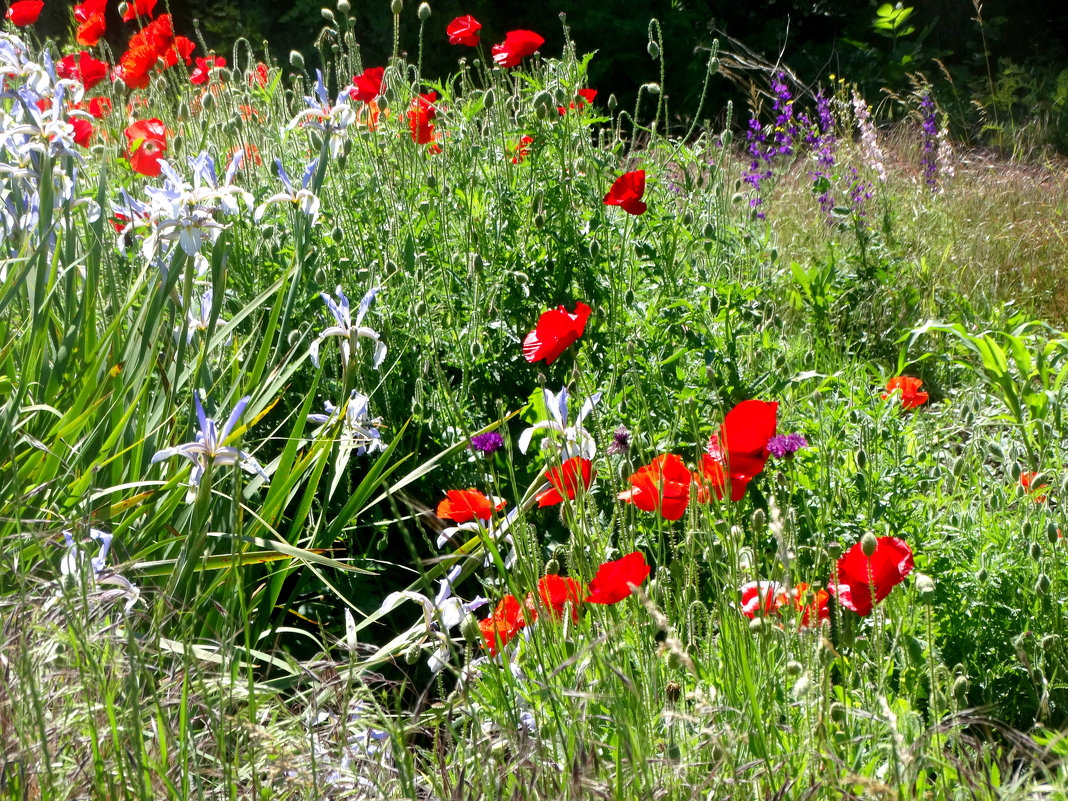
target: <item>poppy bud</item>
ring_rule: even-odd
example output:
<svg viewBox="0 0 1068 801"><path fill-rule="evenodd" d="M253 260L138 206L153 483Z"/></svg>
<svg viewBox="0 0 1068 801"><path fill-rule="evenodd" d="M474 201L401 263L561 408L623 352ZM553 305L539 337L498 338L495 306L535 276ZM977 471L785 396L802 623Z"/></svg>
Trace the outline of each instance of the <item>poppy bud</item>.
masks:
<svg viewBox="0 0 1068 801"><path fill-rule="evenodd" d="M794 684L791 690L792 696L796 699L803 699L808 695L811 688L811 680L806 676L801 676Z"/></svg>
<svg viewBox="0 0 1068 801"><path fill-rule="evenodd" d="M597 259L599 255L600 251L600 245L597 239L592 239L589 244L589 250L590 254L593 259Z"/></svg>
<svg viewBox="0 0 1068 801"><path fill-rule="evenodd" d="M635 298L634 293L632 289L628 288L624 298L625 305L629 307L633 307Z"/></svg>
<svg viewBox="0 0 1068 801"><path fill-rule="evenodd" d="M559 563L556 558L551 558L546 562L544 571L546 575L559 575Z"/></svg>
<svg viewBox="0 0 1068 801"><path fill-rule="evenodd" d="M343 241L344 237L344 232L339 226L335 226L331 233L331 237L335 243L339 243Z"/></svg>
<svg viewBox="0 0 1068 801"><path fill-rule="evenodd" d="M305 66L305 61L303 56L298 50L292 50L289 55L289 61L292 67L299 70L303 70Z"/></svg>
<svg viewBox="0 0 1068 801"><path fill-rule="evenodd" d="M653 60L659 59L660 51L658 44L654 41L650 40L647 45L647 52Z"/></svg>
<svg viewBox="0 0 1068 801"><path fill-rule="evenodd" d="M471 353L473 357L477 359L482 357L484 353L484 349L479 341L474 341L471 347Z"/></svg>
<svg viewBox="0 0 1068 801"><path fill-rule="evenodd" d="M708 68L711 75L717 73L720 67L720 59L713 57L715 58L710 59Z"/></svg>
<svg viewBox="0 0 1068 801"><path fill-rule="evenodd" d="M395 16L399 16L403 8L403 0L392 0L390 5L391 13Z"/></svg>
<svg viewBox="0 0 1068 801"><path fill-rule="evenodd" d="M867 463L867 457L866 452L863 448L859 448L855 454L856 464L859 470L864 470Z"/></svg>
<svg viewBox="0 0 1068 801"><path fill-rule="evenodd" d="M1041 573L1036 581L1034 588L1035 595L1045 595L1049 592L1050 586L1050 579L1045 573Z"/></svg>
<svg viewBox="0 0 1068 801"><path fill-rule="evenodd" d="M924 574L918 574L916 582L917 592L922 603L929 604L933 603L935 592L935 583L932 577Z"/></svg>
<svg viewBox="0 0 1068 801"><path fill-rule="evenodd" d="M846 707L841 702L833 702L830 707L830 715L832 720L838 723L842 723L846 717Z"/></svg>
<svg viewBox="0 0 1068 801"><path fill-rule="evenodd" d="M425 21L427 19L431 16L431 9L428 3L424 2L418 6L417 12L418 16L421 21Z"/></svg>
<svg viewBox="0 0 1068 801"><path fill-rule="evenodd" d="M462 620L460 624L460 632L464 639L468 643L475 643L482 639L478 620L473 613L467 613Z"/></svg>
<svg viewBox="0 0 1068 801"><path fill-rule="evenodd" d="M184 145L184 139L181 134L176 134L172 140L172 147L175 152L180 152Z"/></svg>
<svg viewBox="0 0 1068 801"><path fill-rule="evenodd" d="M866 532L861 539L861 548L862 552L866 557L871 558L878 546L878 540L873 532Z"/></svg>
<svg viewBox="0 0 1068 801"><path fill-rule="evenodd" d="M909 636L906 641L906 647L909 657L913 664L918 664L922 663L923 659L924 648L919 639L913 636Z"/></svg>
<svg viewBox="0 0 1068 801"><path fill-rule="evenodd" d="M988 572L985 568L981 568L977 574L977 580L981 583L986 582L988 578Z"/></svg>
<svg viewBox="0 0 1068 801"><path fill-rule="evenodd" d="M556 105L552 95L547 91L542 90L534 96L532 103L535 114L541 119L549 119L553 115L557 114Z"/></svg>
<svg viewBox="0 0 1068 801"><path fill-rule="evenodd" d="M618 105L618 101L614 93L610 94L606 103L607 107L609 111L613 111Z"/></svg>
<svg viewBox="0 0 1068 801"><path fill-rule="evenodd" d="M1045 531L1047 540L1051 545L1055 545L1060 537L1060 532L1055 522L1051 520L1047 524Z"/></svg>
<svg viewBox="0 0 1068 801"><path fill-rule="evenodd" d="M128 4L124 2L121 2L118 7L119 15L125 18L128 12Z"/></svg>
<svg viewBox="0 0 1068 801"><path fill-rule="evenodd" d="M761 633L764 627L763 617L754 617L749 622L749 628L752 633L757 634Z"/></svg>
<svg viewBox="0 0 1068 801"><path fill-rule="evenodd" d="M345 16L346 16L350 13L351 7L349 0L338 0L337 4L337 8L338 12Z"/></svg>
<svg viewBox="0 0 1068 801"><path fill-rule="evenodd" d="M759 533L763 531L767 524L767 518L763 509L758 508L753 511L751 518L751 524L754 531Z"/></svg>
<svg viewBox="0 0 1068 801"><path fill-rule="evenodd" d="M1030 520L1025 520L1021 526L1021 533L1024 539L1029 539L1032 531L1032 526Z"/></svg>
<svg viewBox="0 0 1068 801"><path fill-rule="evenodd" d="M409 665L413 665L419 660L422 649L422 641L416 641L411 644L404 654L404 661Z"/></svg>
<svg viewBox="0 0 1068 801"><path fill-rule="evenodd" d="M529 282L529 277L526 273L519 271L513 272L513 278L518 285L523 286L527 285Z"/></svg>
<svg viewBox="0 0 1068 801"><path fill-rule="evenodd" d="M841 543L837 542L832 542L827 544L826 549L827 554L831 559L836 560L841 557L843 550Z"/></svg>
<svg viewBox="0 0 1068 801"><path fill-rule="evenodd" d="M733 133L729 130L724 130L719 137L723 147L729 147L732 142L733 138Z"/></svg>
<svg viewBox="0 0 1068 801"><path fill-rule="evenodd" d="M300 334L299 330L294 329L289 332L287 336L287 340L288 344L291 348L296 346L300 339Z"/></svg>
<svg viewBox="0 0 1068 801"><path fill-rule="evenodd" d="M327 8L321 8L321 17L326 21L333 25L337 25L336 17L334 13L331 9Z"/></svg>
<svg viewBox="0 0 1068 801"><path fill-rule="evenodd" d="M964 704L966 700L969 688L969 682L967 677L962 675L956 678L952 686L952 695L959 704Z"/></svg>
<svg viewBox="0 0 1068 801"><path fill-rule="evenodd" d="M1041 560L1042 556L1042 550L1040 545L1036 542L1031 544L1029 551L1031 558L1036 561Z"/></svg>
<svg viewBox="0 0 1068 801"><path fill-rule="evenodd" d="M643 85L643 87L649 95L654 96L654 97L659 95L661 90L659 84L651 82Z"/></svg>
<svg viewBox="0 0 1068 801"><path fill-rule="evenodd" d="M1060 638L1055 634L1048 634L1042 638L1041 643L1042 650L1048 652L1053 651L1059 646Z"/></svg>
<svg viewBox="0 0 1068 801"><path fill-rule="evenodd" d="M427 304L421 300L416 303L414 310L416 316L421 317L425 315L427 311Z"/></svg>
<svg viewBox="0 0 1068 801"><path fill-rule="evenodd" d="M533 222L534 226L537 230L541 230L545 224L545 219L543 214L539 213L535 215Z"/></svg>
<svg viewBox="0 0 1068 801"><path fill-rule="evenodd" d="M789 660L786 665L786 674L789 676L796 676L801 674L803 667L801 663L795 660Z"/></svg>
<svg viewBox="0 0 1068 801"><path fill-rule="evenodd" d="M495 93L492 88L485 91L483 98L483 105L488 110L493 108L495 104Z"/></svg>
<svg viewBox="0 0 1068 801"><path fill-rule="evenodd" d="M955 460L952 466L952 472L954 476L959 478L962 474L967 464L965 457L963 455Z"/></svg>
<svg viewBox="0 0 1068 801"><path fill-rule="evenodd" d="M1010 476L1014 482L1019 482L1022 472L1022 468L1018 462L1013 462L1010 467Z"/></svg>

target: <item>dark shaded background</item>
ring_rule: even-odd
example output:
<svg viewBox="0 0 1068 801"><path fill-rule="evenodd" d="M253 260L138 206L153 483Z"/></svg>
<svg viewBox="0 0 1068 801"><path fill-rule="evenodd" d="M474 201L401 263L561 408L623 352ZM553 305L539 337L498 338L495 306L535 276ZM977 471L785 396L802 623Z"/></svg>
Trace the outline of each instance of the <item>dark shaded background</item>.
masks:
<svg viewBox="0 0 1068 801"><path fill-rule="evenodd" d="M916 30L896 42L873 31L878 2L874 0L767 0L760 2L671 0L598 2L587 0L505 0L435 0L425 29L424 74L444 76L456 68L456 59L472 52L448 45L444 30L453 17L470 12L483 23L484 46L501 41L508 29L529 28L547 38L542 53L559 54L564 36L558 15L563 12L579 53L598 51L591 67L591 84L605 96L615 92L625 108L631 106L639 85L659 78L659 67L646 52L648 20L656 16L663 28L667 92L673 117L679 122L694 114L707 60L707 49L717 34L726 53L748 50L747 62L776 62L781 57L802 82L814 87L832 72L858 83L870 99L885 87L897 93L909 89L909 73L921 72L938 85L939 97L955 95L962 114L968 111L964 98L1007 94L999 102L1040 111L1063 112L1068 93L1068 4L1061 0L1034 0L1024 14L1006 0L982 3L982 31L973 0L915 0L911 23ZM193 36L194 20L205 43L225 55L237 37L246 37L258 53L267 41L274 59L285 66L290 49L300 50L315 64L314 42L324 24L321 0L296 0L268 3L251 0L202 0L169 3L179 31ZM383 64L391 48L393 23L388 0L355 1L352 10L366 65ZM701 116L714 116L728 97L746 103L748 79L767 85L757 71L734 67L726 80L713 80L711 102ZM71 3L49 0L39 27L55 37L67 35ZM418 39L417 1L406 0L402 14L401 47L416 50ZM108 31L114 48L121 49L133 26L121 24L113 7ZM991 58L984 59L983 32Z"/></svg>

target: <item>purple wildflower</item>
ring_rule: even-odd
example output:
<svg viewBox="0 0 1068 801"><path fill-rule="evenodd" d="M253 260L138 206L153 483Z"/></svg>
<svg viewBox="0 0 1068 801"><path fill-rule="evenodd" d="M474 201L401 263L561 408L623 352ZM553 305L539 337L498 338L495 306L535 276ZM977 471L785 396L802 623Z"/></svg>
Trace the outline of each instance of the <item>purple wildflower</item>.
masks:
<svg viewBox="0 0 1068 801"><path fill-rule="evenodd" d="M630 442L630 433L626 427L620 425L613 433L613 440L607 449L607 454L610 455L624 453L629 450Z"/></svg>
<svg viewBox="0 0 1068 801"><path fill-rule="evenodd" d="M932 192L936 191L938 167L937 159L938 137L935 107L929 91L924 95L920 105L921 124L923 141L923 155L921 162L924 180Z"/></svg>
<svg viewBox="0 0 1068 801"><path fill-rule="evenodd" d="M830 184L836 159L837 142L835 135L835 122L830 103L830 98L824 95L821 89L817 96L818 124L811 124L806 116L801 115L801 119L807 131L806 141L813 149L817 163L816 169L812 171L811 176L821 209L829 218L834 207L834 200L830 193Z"/></svg>
<svg viewBox="0 0 1068 801"><path fill-rule="evenodd" d="M784 435L778 435L770 439L767 444L767 450L773 456L779 459L790 457L800 449L808 446L807 441L803 435L797 432Z"/></svg>
<svg viewBox="0 0 1068 801"><path fill-rule="evenodd" d="M504 445L503 437L498 431L490 431L482 434L473 435L470 439L470 446L471 450L488 455L493 454Z"/></svg>
<svg viewBox="0 0 1068 801"><path fill-rule="evenodd" d="M775 147L775 153L782 155L791 155L793 151L793 145L798 133L798 126L794 116L792 96L785 82L786 77L784 73L780 72L773 77L772 87L775 97L773 104L773 110L777 112L774 137Z"/></svg>

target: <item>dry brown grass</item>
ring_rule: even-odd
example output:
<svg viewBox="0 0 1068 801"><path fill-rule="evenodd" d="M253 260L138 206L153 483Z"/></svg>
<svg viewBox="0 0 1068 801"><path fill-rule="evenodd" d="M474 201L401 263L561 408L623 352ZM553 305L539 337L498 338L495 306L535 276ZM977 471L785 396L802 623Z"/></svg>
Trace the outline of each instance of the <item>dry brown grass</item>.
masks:
<svg viewBox="0 0 1068 801"><path fill-rule="evenodd" d="M1011 302L1060 326L1068 321L1068 160L1062 158L1029 164L1008 161L987 150L974 149L955 152L954 175L941 177L939 194L931 194L920 173L921 144L914 128L903 126L879 137L887 156L888 180L877 187L868 218L878 227L888 218L892 252L916 263L924 262L932 280L932 290L941 294L962 293L976 304ZM842 236L834 227L819 224L820 212L811 191L809 162L801 160L778 181L768 202L768 216L785 263L795 260L805 263L814 256L825 257L829 243ZM848 151L839 154L839 160L858 157Z"/></svg>

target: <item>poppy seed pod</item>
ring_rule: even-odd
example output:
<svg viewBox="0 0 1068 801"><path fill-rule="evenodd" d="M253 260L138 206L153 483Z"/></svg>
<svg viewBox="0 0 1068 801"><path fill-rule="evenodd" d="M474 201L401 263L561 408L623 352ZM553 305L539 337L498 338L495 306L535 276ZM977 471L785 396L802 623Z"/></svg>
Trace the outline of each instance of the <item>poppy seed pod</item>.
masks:
<svg viewBox="0 0 1068 801"><path fill-rule="evenodd" d="M292 67L299 70L303 70L305 66L305 61L303 56L298 50L292 50L289 55L289 62Z"/></svg>
<svg viewBox="0 0 1068 801"><path fill-rule="evenodd" d="M924 574L919 574L917 578L916 584L918 595L921 601L926 604L933 603L935 592L935 583L932 577Z"/></svg>
<svg viewBox="0 0 1068 801"><path fill-rule="evenodd" d="M1060 537L1060 532L1055 522L1051 520L1047 524L1045 531L1047 540L1051 545L1055 545Z"/></svg>
<svg viewBox="0 0 1068 801"><path fill-rule="evenodd" d="M1044 596L1049 592L1051 583L1049 577L1045 573L1041 573L1036 581L1034 588L1035 594Z"/></svg>
<svg viewBox="0 0 1068 801"><path fill-rule="evenodd" d="M431 16L431 9L428 3L424 2L418 6L417 12L418 16L421 21L425 21L427 19Z"/></svg>
<svg viewBox="0 0 1068 801"><path fill-rule="evenodd" d="M861 539L861 550L865 557L871 558L875 552L878 546L878 540L873 532L866 532Z"/></svg>
<svg viewBox="0 0 1068 801"><path fill-rule="evenodd" d="M390 7L391 13L395 16L399 16L403 8L403 0L392 0Z"/></svg>

